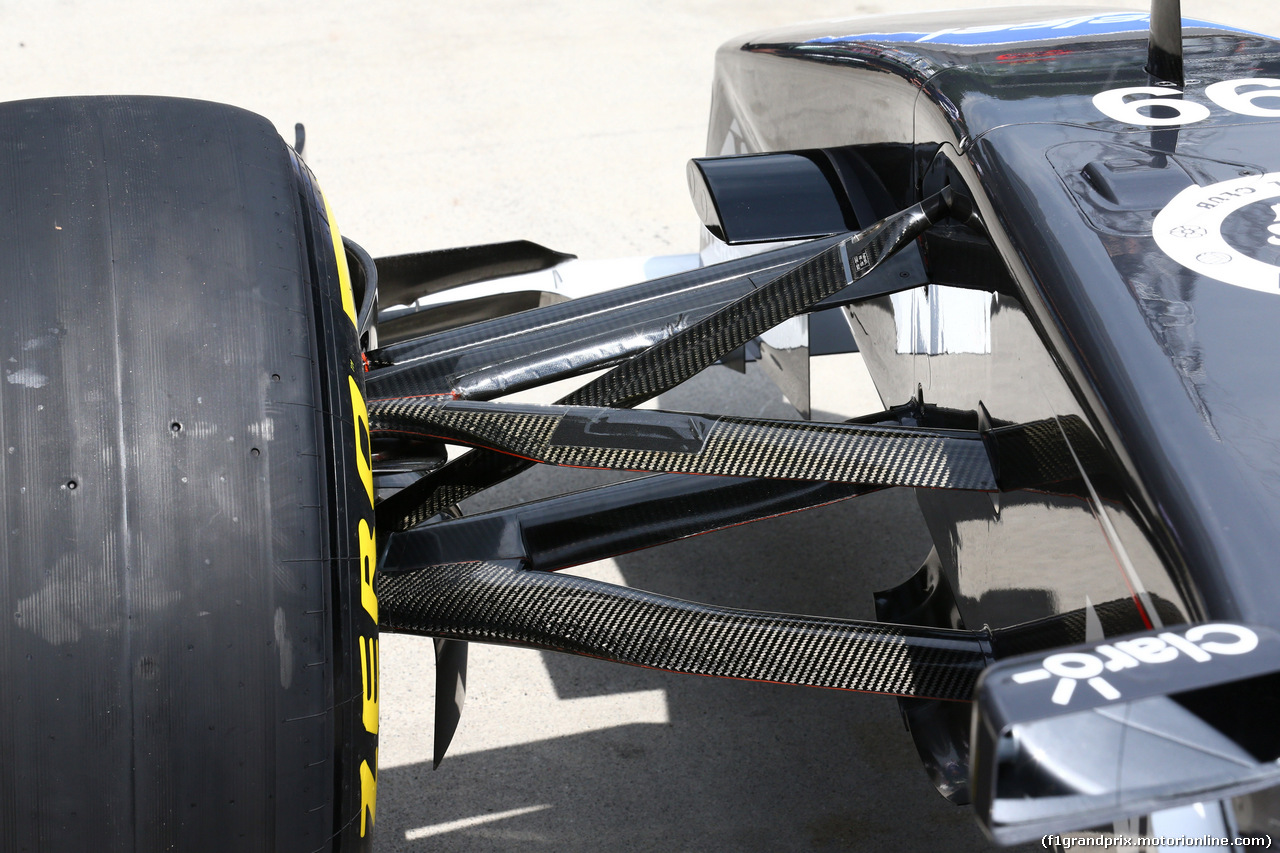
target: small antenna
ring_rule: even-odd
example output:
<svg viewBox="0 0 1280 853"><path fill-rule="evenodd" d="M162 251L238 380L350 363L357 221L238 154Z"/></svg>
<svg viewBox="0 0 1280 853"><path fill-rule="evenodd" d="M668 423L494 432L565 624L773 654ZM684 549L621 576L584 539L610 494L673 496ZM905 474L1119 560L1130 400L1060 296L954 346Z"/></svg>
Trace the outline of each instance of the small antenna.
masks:
<svg viewBox="0 0 1280 853"><path fill-rule="evenodd" d="M1184 85L1180 0L1152 0L1148 60L1146 68L1147 73L1160 80L1171 83L1180 88Z"/></svg>

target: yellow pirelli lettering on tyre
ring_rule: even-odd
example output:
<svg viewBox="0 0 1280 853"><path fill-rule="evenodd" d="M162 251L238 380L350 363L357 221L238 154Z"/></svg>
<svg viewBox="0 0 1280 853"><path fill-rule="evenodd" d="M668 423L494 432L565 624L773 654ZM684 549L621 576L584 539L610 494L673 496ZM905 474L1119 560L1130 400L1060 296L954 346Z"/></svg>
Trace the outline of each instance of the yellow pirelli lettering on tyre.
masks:
<svg viewBox="0 0 1280 853"><path fill-rule="evenodd" d="M377 635L378 605L374 586L377 558L374 520L374 487L371 453L372 448L367 407L354 372L356 368L354 361L347 376L356 471L367 503L350 514L357 519L355 528L360 586L360 604L369 621L357 637L362 693L361 722L366 733L376 737L379 723L378 701L379 687L379 645ZM336 259L342 308L354 331L358 331L358 322L349 267L336 221L326 198L320 193ZM365 837L371 830L376 815L377 751L375 746L371 762L365 758L359 763L360 801L360 837Z"/></svg>
<svg viewBox="0 0 1280 853"><path fill-rule="evenodd" d="M359 638L363 692L363 707L362 718L366 731L375 735L378 730L378 639L361 637Z"/></svg>
<svg viewBox="0 0 1280 853"><path fill-rule="evenodd" d="M362 706L361 721L367 733L377 735L379 720L379 651L376 633L378 609L374 585L377 559L375 528L368 518L360 518L357 523L358 560L361 605L370 620L370 636L360 636L358 641L362 681ZM367 503L367 515L372 518L374 495L371 453L371 440L367 408L355 376L349 376L350 403L357 471ZM376 751L372 768L366 760L360 764L361 820L361 837L365 836L373 822L376 810ZM343 293L349 293L349 286Z"/></svg>
<svg viewBox="0 0 1280 853"><path fill-rule="evenodd" d="M354 376L349 377L357 453L357 467L361 481L364 486L369 502L369 506L372 507L374 498L371 462L371 443L368 412L359 387Z"/></svg>
<svg viewBox="0 0 1280 853"><path fill-rule="evenodd" d="M378 604L374 586L374 576L376 569L376 539L370 525L362 518L359 522L359 566L361 581L361 599L362 605L376 625L378 617Z"/></svg>
<svg viewBox="0 0 1280 853"><path fill-rule="evenodd" d="M367 762L362 762L360 768L362 801L360 821L361 827L360 833L363 838L366 834L366 815L368 820L368 826L371 827L376 815L376 789L377 785L376 772L377 761L375 752L374 766L372 770Z"/></svg>
<svg viewBox="0 0 1280 853"><path fill-rule="evenodd" d="M339 278L339 287L343 310L353 327L357 327L357 316L349 267L342 241L333 212L324 194L320 192L320 196L325 208L325 214L335 252Z"/></svg>

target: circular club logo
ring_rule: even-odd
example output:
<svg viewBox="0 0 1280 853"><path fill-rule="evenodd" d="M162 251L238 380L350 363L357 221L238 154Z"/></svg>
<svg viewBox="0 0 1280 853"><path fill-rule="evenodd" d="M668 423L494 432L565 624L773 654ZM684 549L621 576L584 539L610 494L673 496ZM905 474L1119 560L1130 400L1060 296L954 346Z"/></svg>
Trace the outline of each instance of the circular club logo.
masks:
<svg viewBox="0 0 1280 853"><path fill-rule="evenodd" d="M1187 268L1204 276L1233 285L1270 293L1280 293L1280 171L1266 174L1247 176L1203 187L1191 186L1179 193L1156 217L1153 227L1155 242L1166 254Z"/></svg>

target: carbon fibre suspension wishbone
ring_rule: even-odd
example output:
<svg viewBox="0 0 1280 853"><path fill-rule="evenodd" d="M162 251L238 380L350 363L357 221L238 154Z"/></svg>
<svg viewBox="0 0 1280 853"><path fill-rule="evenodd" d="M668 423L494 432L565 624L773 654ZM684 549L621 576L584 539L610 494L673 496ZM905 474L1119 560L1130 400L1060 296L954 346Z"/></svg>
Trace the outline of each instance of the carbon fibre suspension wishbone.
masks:
<svg viewBox="0 0 1280 853"><path fill-rule="evenodd" d="M629 408L681 384L732 351L789 318L806 312L820 301L862 279L950 212L954 200L947 189L836 243L699 322L653 346L560 400L564 404ZM529 467L533 462L478 449L444 466L378 504L378 529L387 532L407 529L445 509Z"/></svg>

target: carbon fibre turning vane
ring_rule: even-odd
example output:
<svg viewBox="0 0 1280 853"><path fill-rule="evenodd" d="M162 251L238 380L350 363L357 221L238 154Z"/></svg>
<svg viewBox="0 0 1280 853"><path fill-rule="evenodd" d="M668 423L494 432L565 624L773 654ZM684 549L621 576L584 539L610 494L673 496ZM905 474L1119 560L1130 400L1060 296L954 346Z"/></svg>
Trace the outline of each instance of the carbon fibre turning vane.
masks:
<svg viewBox="0 0 1280 853"><path fill-rule="evenodd" d="M433 743L433 770L438 768L445 755L457 728L465 702L468 653L468 643L453 639L435 638L434 642L436 662L436 680Z"/></svg>

